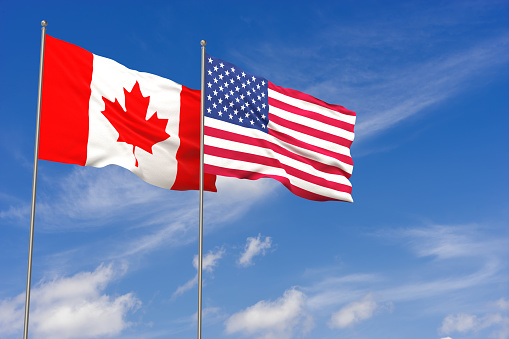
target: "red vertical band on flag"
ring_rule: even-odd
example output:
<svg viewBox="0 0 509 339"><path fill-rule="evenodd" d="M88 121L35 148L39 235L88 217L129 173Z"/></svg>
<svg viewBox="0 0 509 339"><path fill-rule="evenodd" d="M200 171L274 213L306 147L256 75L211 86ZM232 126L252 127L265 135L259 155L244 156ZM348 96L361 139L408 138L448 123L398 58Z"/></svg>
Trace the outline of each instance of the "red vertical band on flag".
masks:
<svg viewBox="0 0 509 339"><path fill-rule="evenodd" d="M40 130L39 159L82 165L86 164L89 125L88 114L91 91L90 87L93 70L93 54L79 47L47 35L46 36L44 62Z"/></svg>
<svg viewBox="0 0 509 339"><path fill-rule="evenodd" d="M200 118L201 92L198 90L192 90L182 85L181 95L179 132L180 144L176 154L177 162L177 175L172 190L180 190L199 189L199 176L195 173L199 173L200 159ZM215 181L216 175L206 173L204 176L204 190L216 192Z"/></svg>

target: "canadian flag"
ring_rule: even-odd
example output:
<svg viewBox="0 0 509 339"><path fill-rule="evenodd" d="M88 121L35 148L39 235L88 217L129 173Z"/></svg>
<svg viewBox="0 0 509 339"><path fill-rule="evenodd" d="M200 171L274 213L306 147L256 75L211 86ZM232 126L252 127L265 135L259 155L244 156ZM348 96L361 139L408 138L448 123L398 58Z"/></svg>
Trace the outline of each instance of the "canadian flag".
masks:
<svg viewBox="0 0 509 339"><path fill-rule="evenodd" d="M95 55L79 47L47 35L45 44L39 150L39 159L85 166L102 167L113 164L126 168L147 182L156 186L176 190L199 189L200 109L200 91L190 89L162 77L129 69L110 59ZM214 175L204 174L204 190L216 191Z"/></svg>

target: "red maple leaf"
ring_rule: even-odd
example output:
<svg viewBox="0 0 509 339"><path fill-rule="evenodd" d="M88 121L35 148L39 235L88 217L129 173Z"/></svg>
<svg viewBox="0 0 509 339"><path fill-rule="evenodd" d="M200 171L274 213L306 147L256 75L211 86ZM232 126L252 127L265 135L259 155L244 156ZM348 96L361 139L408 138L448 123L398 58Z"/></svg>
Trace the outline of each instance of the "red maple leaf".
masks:
<svg viewBox="0 0 509 339"><path fill-rule="evenodd" d="M153 145L170 137L165 131L168 119L159 119L156 112L147 120L145 119L150 100L150 96L144 97L141 92L139 84L137 80L130 93L124 87L125 102L126 112L115 97L115 102L110 101L104 97L102 97L105 104L105 109L102 113L116 130L120 134L116 142L124 142L133 146L133 154L135 158L135 166L138 167L138 161L134 153L135 147L139 147L147 152L152 154L152 147Z"/></svg>

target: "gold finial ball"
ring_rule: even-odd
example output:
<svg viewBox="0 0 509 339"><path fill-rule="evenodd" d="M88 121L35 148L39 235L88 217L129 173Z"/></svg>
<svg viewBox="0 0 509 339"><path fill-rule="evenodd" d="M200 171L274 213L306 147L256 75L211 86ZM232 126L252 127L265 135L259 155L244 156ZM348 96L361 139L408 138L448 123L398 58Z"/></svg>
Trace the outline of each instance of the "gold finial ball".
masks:
<svg viewBox="0 0 509 339"><path fill-rule="evenodd" d="M41 22L41 26L44 27L46 27L48 23L46 22L48 21L44 20Z"/></svg>
<svg viewBox="0 0 509 339"><path fill-rule="evenodd" d="M206 40L201 40L201 46L205 46L207 44Z"/></svg>

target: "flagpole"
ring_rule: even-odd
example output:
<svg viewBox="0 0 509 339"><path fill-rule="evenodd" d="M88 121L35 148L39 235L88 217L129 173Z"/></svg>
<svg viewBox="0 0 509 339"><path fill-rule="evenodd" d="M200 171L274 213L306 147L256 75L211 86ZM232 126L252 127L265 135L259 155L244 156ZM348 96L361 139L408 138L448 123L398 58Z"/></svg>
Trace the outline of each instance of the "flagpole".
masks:
<svg viewBox="0 0 509 339"><path fill-rule="evenodd" d="M34 158L33 176L32 195L31 206L30 229L27 277L25 307L24 328L23 339L28 339L29 308L30 304L31 275L32 271L33 241L34 235L35 208L36 200L37 175L38 167L39 136L40 128L41 105L42 93L43 71L45 41L47 21L45 20L41 21L42 30L40 60L39 80L38 91L37 115L35 145Z"/></svg>
<svg viewBox="0 0 509 339"><path fill-rule="evenodd" d="M204 115L205 93L205 60L206 40L201 40L201 49L202 53L201 58L201 115L200 144L200 170L199 189L200 193L199 204L199 247L198 270L198 310L197 314L198 324L198 329L197 338L201 339L202 325L202 271L203 249L203 192L204 170Z"/></svg>

